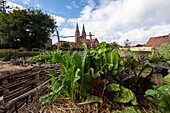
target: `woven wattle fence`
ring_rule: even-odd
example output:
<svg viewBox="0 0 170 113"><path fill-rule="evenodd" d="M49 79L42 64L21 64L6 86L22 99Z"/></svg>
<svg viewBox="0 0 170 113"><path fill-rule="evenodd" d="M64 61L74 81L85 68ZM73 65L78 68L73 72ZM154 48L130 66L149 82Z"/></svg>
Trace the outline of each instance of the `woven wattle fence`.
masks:
<svg viewBox="0 0 170 113"><path fill-rule="evenodd" d="M61 72L60 67L57 65L42 65L24 66L19 66L9 65L6 67L1 66L0 71L0 113L7 112L8 113L15 111L17 112L19 108L25 104L26 102L26 104L33 99L35 93L44 86L50 83L50 80L44 82L40 81L40 75L42 75L46 74L46 71L51 71L56 75L60 74Z"/></svg>

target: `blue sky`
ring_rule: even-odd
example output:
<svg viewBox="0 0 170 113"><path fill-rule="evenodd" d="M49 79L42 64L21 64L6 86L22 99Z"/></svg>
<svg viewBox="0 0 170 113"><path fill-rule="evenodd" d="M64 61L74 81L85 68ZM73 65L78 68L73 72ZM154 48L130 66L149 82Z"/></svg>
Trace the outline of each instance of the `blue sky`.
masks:
<svg viewBox="0 0 170 113"><path fill-rule="evenodd" d="M85 25L86 33L92 32L98 39L100 42L104 41L111 42L115 41L122 45L125 40L128 39L131 41L132 45L139 44L145 44L149 39L151 37L162 35L166 35L170 33L170 10L169 3L170 5L170 0L7 0L8 4L6 5L11 5L16 6L24 8L31 7L36 7L43 10L53 17L57 22L58 26L59 34L63 36L74 35L75 31L76 23L80 23L79 24L80 31L82 31L82 26L84 22ZM60 40L74 41L74 38L68 38L66 39L62 39ZM57 38L52 36L53 43L57 42Z"/></svg>

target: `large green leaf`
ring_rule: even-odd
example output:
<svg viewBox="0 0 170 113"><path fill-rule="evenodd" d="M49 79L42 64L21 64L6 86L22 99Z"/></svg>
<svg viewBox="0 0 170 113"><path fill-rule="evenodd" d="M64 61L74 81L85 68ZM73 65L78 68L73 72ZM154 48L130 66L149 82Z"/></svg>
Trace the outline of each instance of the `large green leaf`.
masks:
<svg viewBox="0 0 170 113"><path fill-rule="evenodd" d="M52 75L52 78L51 83L54 84L55 80L56 82L53 72L47 71L45 72L50 74L51 77Z"/></svg>
<svg viewBox="0 0 170 113"><path fill-rule="evenodd" d="M122 59L120 59L118 69L118 73L122 72L122 71L124 68L124 64Z"/></svg>
<svg viewBox="0 0 170 113"><path fill-rule="evenodd" d="M170 61L170 44L166 43L163 43L158 49L158 53L169 61Z"/></svg>
<svg viewBox="0 0 170 113"><path fill-rule="evenodd" d="M86 51L87 49L87 47L85 43L81 43L80 41L79 46L85 49Z"/></svg>
<svg viewBox="0 0 170 113"><path fill-rule="evenodd" d="M54 101L56 98L57 96L58 98L58 94L54 93L53 93L40 97L39 102L42 106L43 105L50 101Z"/></svg>
<svg viewBox="0 0 170 113"><path fill-rule="evenodd" d="M138 108L136 111L134 107L129 107L127 108L126 108L119 112L112 112L115 113L141 113L141 112Z"/></svg>
<svg viewBox="0 0 170 113"><path fill-rule="evenodd" d="M106 87L108 92L116 91L120 91L120 87L119 84L111 83L112 84L108 84L107 87Z"/></svg>
<svg viewBox="0 0 170 113"><path fill-rule="evenodd" d="M150 89L145 92L145 96L151 96L155 99L151 102L154 103L155 103L159 109L159 111L164 112L169 112L170 98L170 85L156 85L158 86L154 86L154 90Z"/></svg>
<svg viewBox="0 0 170 113"><path fill-rule="evenodd" d="M168 75L166 75L163 79L165 84L166 84L170 85L170 68L168 71Z"/></svg>
<svg viewBox="0 0 170 113"><path fill-rule="evenodd" d="M120 56L119 58L118 54L114 54L113 58L114 56L113 61L113 69L118 69L119 60Z"/></svg>
<svg viewBox="0 0 170 113"><path fill-rule="evenodd" d="M52 65L53 64L57 63L57 54L54 54L51 60L52 61Z"/></svg>
<svg viewBox="0 0 170 113"><path fill-rule="evenodd" d="M73 63L73 65L76 65L76 68L81 68L81 62L82 64L81 59L81 57L76 50L72 55L72 58L71 59Z"/></svg>
<svg viewBox="0 0 170 113"><path fill-rule="evenodd" d="M60 93L60 92L64 86L65 85L63 85L57 81L55 81L53 85L52 83L52 88L51 86L52 91L56 93Z"/></svg>
<svg viewBox="0 0 170 113"><path fill-rule="evenodd" d="M133 92L129 89L122 86L121 87L120 93L118 97L113 97L113 100L116 102L122 103L126 103L131 102L132 105L137 105L138 104L137 101L136 97Z"/></svg>
<svg viewBox="0 0 170 113"><path fill-rule="evenodd" d="M97 96L92 96L94 95L87 97L86 101L81 103L78 103L78 105L80 105L92 103L96 102L103 103L103 102L102 98L98 98Z"/></svg>
<svg viewBox="0 0 170 113"><path fill-rule="evenodd" d="M80 71L80 69L78 68L75 73L75 77L74 78L73 83L77 82L80 78L80 76L78 76L78 75Z"/></svg>

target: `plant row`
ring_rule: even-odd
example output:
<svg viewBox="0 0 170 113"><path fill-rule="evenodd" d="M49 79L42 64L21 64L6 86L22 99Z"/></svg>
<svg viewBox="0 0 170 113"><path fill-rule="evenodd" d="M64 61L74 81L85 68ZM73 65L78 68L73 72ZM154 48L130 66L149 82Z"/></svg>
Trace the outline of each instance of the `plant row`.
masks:
<svg viewBox="0 0 170 113"><path fill-rule="evenodd" d="M132 55L128 55L122 58L119 55L115 50L110 47L113 45L103 42L95 49L88 50L85 44L81 43L79 45L84 48L84 53L80 54L76 51L71 55L69 51L65 53L61 51L46 52L35 57L31 59L30 64L34 60L37 62L35 59L39 59L38 62L45 63L53 64L58 63L62 71L61 75L59 75L59 79L56 80L51 72L47 72L52 76L52 80L51 85L47 86L49 90L49 94L41 97L40 100L40 104L43 105L49 101L53 101L59 96L66 96L80 105L93 103L98 108L100 108L100 111L108 109L116 109L117 103L125 103L129 105L135 105L142 104L141 100L146 100L149 104L144 106L149 107L150 110L158 112L168 112L170 103L170 74L168 74L169 65L166 58L168 57L163 57L164 55L155 54L154 56L150 57L144 54L139 55L137 59L134 59Z"/></svg>

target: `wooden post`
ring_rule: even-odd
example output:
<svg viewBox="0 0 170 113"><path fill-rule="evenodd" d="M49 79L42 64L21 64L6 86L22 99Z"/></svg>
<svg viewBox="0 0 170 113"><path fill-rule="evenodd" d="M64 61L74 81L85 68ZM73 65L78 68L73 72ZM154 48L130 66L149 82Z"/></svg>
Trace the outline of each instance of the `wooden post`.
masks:
<svg viewBox="0 0 170 113"><path fill-rule="evenodd" d="M153 47L152 50L152 57L155 53L156 49L156 47Z"/></svg>
<svg viewBox="0 0 170 113"><path fill-rule="evenodd" d="M39 74L38 72L35 76L35 80L37 81L35 84L35 86L38 86L39 84L39 77L40 79ZM34 69L33 69L35 72L39 71L39 66L34 66Z"/></svg>
<svg viewBox="0 0 170 113"><path fill-rule="evenodd" d="M90 38L91 48L93 48L92 39L92 35L90 31L89 34Z"/></svg>
<svg viewBox="0 0 170 113"><path fill-rule="evenodd" d="M0 105L3 105L4 103L4 97L2 97L4 96L0 97Z"/></svg>
<svg viewBox="0 0 170 113"><path fill-rule="evenodd" d="M55 32L57 32L58 44L57 48L59 51L60 44L60 40L58 31Z"/></svg>
<svg viewBox="0 0 170 113"><path fill-rule="evenodd" d="M7 79L3 79L2 81L1 79L1 85L3 86L8 84L8 80ZM8 74L7 71L3 70L5 71L1 71L0 74L0 76L6 76ZM10 93L9 89L6 89L2 91L2 95L6 95L6 94Z"/></svg>

